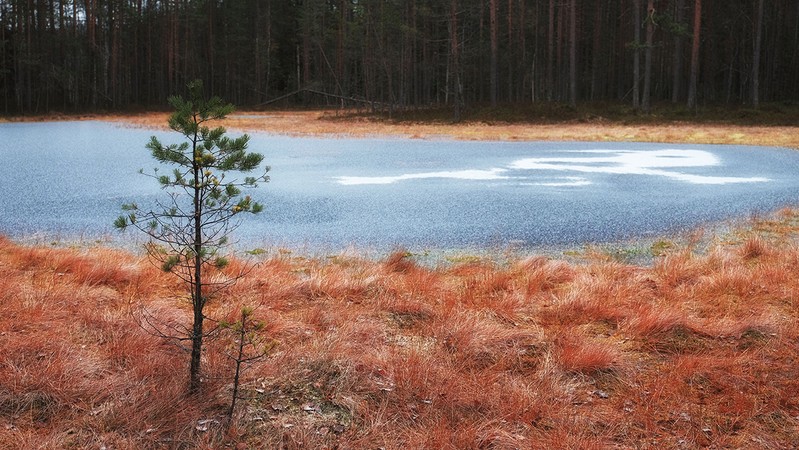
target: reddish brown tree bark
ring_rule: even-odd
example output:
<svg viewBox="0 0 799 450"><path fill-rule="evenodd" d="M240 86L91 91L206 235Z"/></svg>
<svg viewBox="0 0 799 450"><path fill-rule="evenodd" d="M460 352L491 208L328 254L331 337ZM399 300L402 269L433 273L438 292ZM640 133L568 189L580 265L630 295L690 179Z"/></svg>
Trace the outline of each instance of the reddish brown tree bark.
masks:
<svg viewBox="0 0 799 450"><path fill-rule="evenodd" d="M490 39L490 66L489 70L490 86L490 99L492 107L496 107L498 94L498 35L497 12L497 0L489 0L489 7Z"/></svg>
<svg viewBox="0 0 799 450"><path fill-rule="evenodd" d="M697 98L699 63L699 56L701 33L701 16L702 4L701 0L695 0L694 17L693 36L691 56L690 77L688 97L687 104L688 108L693 108L696 106Z"/></svg>

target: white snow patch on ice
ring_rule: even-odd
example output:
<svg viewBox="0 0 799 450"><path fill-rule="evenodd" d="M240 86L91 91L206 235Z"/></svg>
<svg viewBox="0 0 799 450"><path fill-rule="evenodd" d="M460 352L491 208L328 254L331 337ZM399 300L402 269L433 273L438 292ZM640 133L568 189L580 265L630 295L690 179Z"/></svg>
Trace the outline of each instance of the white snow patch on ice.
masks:
<svg viewBox="0 0 799 450"><path fill-rule="evenodd" d="M721 184L766 182L771 180L761 177L719 177L698 175L663 169L716 166L720 164L719 159L711 153L700 150L664 149L653 151L617 150L591 150L570 152L604 156L573 157L569 156L559 157L525 158L512 162L509 168L519 170L542 170L608 174L661 176L693 184Z"/></svg>
<svg viewBox="0 0 799 450"><path fill-rule="evenodd" d="M693 168L717 166L721 163L717 156L707 151L692 149L630 150L594 149L569 151L564 156L532 158L525 158L514 161L506 168L476 169L413 173L390 176L342 176L334 178L340 185L386 185L408 180L431 179L452 179L481 181L502 180L513 180L521 185L559 187L577 187L593 184L589 178L575 176L556 177L554 181L541 181L534 171L554 171L605 174L658 176L693 184L716 185L740 183L759 183L771 181L763 177L726 177L698 175L672 170L678 168ZM526 174L506 175L511 171L530 171Z"/></svg>
<svg viewBox="0 0 799 450"><path fill-rule="evenodd" d="M401 181L409 180L438 178L447 179L476 180L496 180L507 179L508 177L500 175L508 169L495 168L487 170L480 170L476 169L472 170L450 171L427 172L412 174L405 174L394 176L370 177L347 176L335 177L338 183L344 185L371 185L392 184Z"/></svg>

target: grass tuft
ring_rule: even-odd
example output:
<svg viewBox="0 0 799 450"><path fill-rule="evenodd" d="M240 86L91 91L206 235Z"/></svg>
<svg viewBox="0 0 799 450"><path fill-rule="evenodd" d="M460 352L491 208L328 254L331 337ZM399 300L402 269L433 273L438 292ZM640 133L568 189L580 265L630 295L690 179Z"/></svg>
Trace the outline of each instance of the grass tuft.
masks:
<svg viewBox="0 0 799 450"><path fill-rule="evenodd" d="M558 349L557 360L560 365L565 371L587 375L594 375L604 373L611 372L619 368L620 364L620 356L618 350L610 343L603 342L599 340L591 340L583 338L573 337L561 339L557 345Z"/></svg>

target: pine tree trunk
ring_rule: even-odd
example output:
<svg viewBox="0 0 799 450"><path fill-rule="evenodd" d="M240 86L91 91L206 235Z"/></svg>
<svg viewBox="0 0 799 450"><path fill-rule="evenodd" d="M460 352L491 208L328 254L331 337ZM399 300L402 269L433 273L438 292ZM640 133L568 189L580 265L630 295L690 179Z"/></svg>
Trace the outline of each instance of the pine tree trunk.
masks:
<svg viewBox="0 0 799 450"><path fill-rule="evenodd" d="M196 392L200 389L201 383L201 359L203 340L203 326L204 316L201 308L202 300L198 301L194 300L194 304L193 321L191 343L192 343L190 365L190 373L189 392ZM202 295L201 288L201 284L197 282L193 296Z"/></svg>
<svg viewBox="0 0 799 450"><path fill-rule="evenodd" d="M193 205L194 209L194 236L193 249L194 253L192 285L193 324L191 340L192 344L190 366L190 379L189 388L190 392L197 392L200 387L201 361L203 338L203 325L204 317L203 312L205 300L203 296L202 257L203 246L202 233L202 206L201 189L196 185L201 176L201 167L197 162L193 163L193 174L195 182ZM193 140L193 156L196 161L201 157L201 150L198 146L198 136L196 131Z"/></svg>
<svg viewBox="0 0 799 450"><path fill-rule="evenodd" d="M310 16L312 13L309 0L303 1L305 18L303 16L302 45L302 88L308 88L311 81L311 20ZM308 100L306 96L306 101Z"/></svg>
<svg viewBox="0 0 799 450"><path fill-rule="evenodd" d="M526 19L528 15L527 7L524 1L518 1L518 15L519 17L516 36L516 47L520 53L517 59L517 64L519 75L516 85L516 100L524 103L527 89L527 77L525 73L528 67L528 51L526 43L526 33L527 23Z"/></svg>
<svg viewBox="0 0 799 450"><path fill-rule="evenodd" d="M701 32L701 0L695 0L694 20L693 37L691 57L690 78L687 106L689 108L693 108L696 106L697 98L697 91L699 64L699 55Z"/></svg>
<svg viewBox="0 0 799 450"><path fill-rule="evenodd" d="M458 10L458 4L457 0L450 0L450 25L451 67L451 72L453 100L453 119L455 123L460 122L461 118L461 94L460 63L460 51L458 37L458 22L457 18Z"/></svg>
<svg viewBox="0 0 799 450"><path fill-rule="evenodd" d="M764 0L759 0L755 25L755 39L752 70L752 104L755 109L759 108L760 72L760 62L762 42L762 27L764 7Z"/></svg>
<svg viewBox="0 0 799 450"><path fill-rule="evenodd" d="M607 66L607 61L603 65L600 57L602 37L604 6L604 0L597 2L594 20L594 24L592 50L591 75L590 86L590 99L593 101L598 98L598 79L600 71L603 67Z"/></svg>
<svg viewBox="0 0 799 450"><path fill-rule="evenodd" d="M640 10L640 0L633 0L634 14L634 45L633 90L633 108L638 109L640 105L640 50L641 38L640 31L641 27Z"/></svg>
<svg viewBox="0 0 799 450"><path fill-rule="evenodd" d="M576 107L577 97L577 73L576 42L577 38L576 11L576 4L577 0L571 0L570 7L570 34L569 67L569 102L572 107Z"/></svg>
<svg viewBox="0 0 799 450"><path fill-rule="evenodd" d="M568 2L566 5L562 5L558 8L559 12L557 16L556 45L556 71L560 74L567 73L568 69L565 64L564 59L564 19L567 15L568 7ZM559 76L555 81L555 99L558 101L563 101L566 97L566 93L568 80L568 76ZM564 13L564 6L566 11Z"/></svg>
<svg viewBox="0 0 799 450"><path fill-rule="evenodd" d="M513 9L512 0L508 0L507 25L508 46L506 51L507 63L507 100L512 103L513 99L513 85L515 69L514 68L514 63L516 59L516 55L514 54L513 37Z"/></svg>
<svg viewBox="0 0 799 450"><path fill-rule="evenodd" d="M497 106L498 88L498 36L497 13L497 0L490 0L489 5L490 39L490 99L492 108Z"/></svg>
<svg viewBox="0 0 799 450"><path fill-rule="evenodd" d="M547 101L552 101L554 97L554 63L555 57L554 53L555 47L554 40L555 42L555 0L549 0L548 21L548 36L547 59Z"/></svg>
<svg viewBox="0 0 799 450"><path fill-rule="evenodd" d="M672 103L677 103L681 97L683 64L682 51L682 33L675 33L673 55L673 68L672 91ZM677 0L676 9L676 22L682 25L684 9L684 0Z"/></svg>
<svg viewBox="0 0 799 450"><path fill-rule="evenodd" d="M344 96L345 94L343 87L347 84L346 75L345 42L347 31L348 0L341 0L340 5L340 11L339 22L337 31L336 50L336 62L337 84L340 95ZM342 101L342 107L344 106L343 99Z"/></svg>
<svg viewBox="0 0 799 450"><path fill-rule="evenodd" d="M655 11L654 6L654 0L648 0L646 25L646 39L645 60L644 81L642 105L642 109L644 113L649 114L651 110L651 85L652 63L653 33L654 35L654 15Z"/></svg>
<svg viewBox="0 0 799 450"><path fill-rule="evenodd" d="M10 102L9 101L9 94L8 89L3 89L3 113L8 115ZM8 69L6 65L7 64L6 57L6 51L0 53L0 73L5 73ZM6 42L6 26L0 26L0 42ZM63 44L63 39L61 39L61 40Z"/></svg>
<svg viewBox="0 0 799 450"><path fill-rule="evenodd" d="M215 38L213 22L214 19L213 14L213 8L214 2L208 2L208 17L207 23L208 31L207 54L207 62L208 84L210 92L214 92L215 68L215 60L214 56Z"/></svg>

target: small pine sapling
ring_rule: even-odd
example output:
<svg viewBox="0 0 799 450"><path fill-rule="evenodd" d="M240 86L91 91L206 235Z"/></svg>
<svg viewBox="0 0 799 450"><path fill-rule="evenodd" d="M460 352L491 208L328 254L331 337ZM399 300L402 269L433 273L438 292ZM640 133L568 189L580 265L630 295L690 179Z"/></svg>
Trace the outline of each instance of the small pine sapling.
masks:
<svg viewBox="0 0 799 450"><path fill-rule="evenodd" d="M227 331L233 340L230 351L226 352L226 356L234 362L235 368L231 401L227 413L228 423L232 419L237 399L239 399L239 391L244 365L248 365L267 356L277 344L275 340L264 340L259 333L264 327L264 323L253 318L253 309L249 307L242 307L239 319L235 322L220 322L220 328Z"/></svg>
<svg viewBox="0 0 799 450"><path fill-rule="evenodd" d="M178 144L163 145L154 135L146 146L157 162L175 166L170 174L160 174L157 168L151 173L140 172L155 179L168 194L168 200L156 202L152 210L142 211L136 203L122 205L124 213L113 224L122 231L131 225L147 234L150 240L146 247L148 254L162 270L174 274L186 283L191 295L193 319L191 329L180 330L181 337L170 333L161 333L166 337L191 341L191 355L189 389L193 392L200 388L200 369L204 330L204 309L210 297L234 283L241 275L210 277L211 272L220 270L229 264L221 251L229 246L229 236L240 224L239 216L243 213L260 213L263 208L248 195L242 195L242 189L256 187L258 182L268 182L268 166L259 176L247 176L240 180L229 178L231 172L248 173L260 168L263 158L262 154L246 152L250 137L246 134L234 139L227 137L225 127L210 128L207 123L224 118L233 111L233 105L224 103L219 97L204 98L201 81L188 83L188 99L178 96L169 97L169 102L175 110L168 119L169 128L183 135L184 141Z"/></svg>

